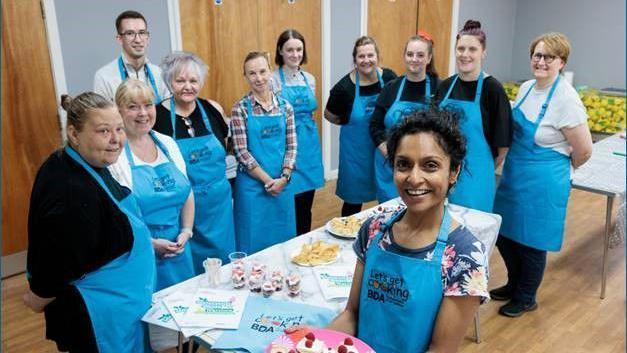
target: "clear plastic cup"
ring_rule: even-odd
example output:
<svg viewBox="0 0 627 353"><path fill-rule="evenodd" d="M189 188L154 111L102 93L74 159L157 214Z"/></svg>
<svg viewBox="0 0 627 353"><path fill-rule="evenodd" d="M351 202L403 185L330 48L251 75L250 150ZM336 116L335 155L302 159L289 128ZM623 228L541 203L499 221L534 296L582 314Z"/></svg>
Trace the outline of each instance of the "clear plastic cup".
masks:
<svg viewBox="0 0 627 353"><path fill-rule="evenodd" d="M233 252L228 255L229 260L232 265L232 271L239 270L246 272L246 263L247 253L243 252Z"/></svg>
<svg viewBox="0 0 627 353"><path fill-rule="evenodd" d="M215 288L219 286L220 282L220 277L222 261L218 258L208 258L203 261L203 266L205 270L205 274L206 282L210 287Z"/></svg>

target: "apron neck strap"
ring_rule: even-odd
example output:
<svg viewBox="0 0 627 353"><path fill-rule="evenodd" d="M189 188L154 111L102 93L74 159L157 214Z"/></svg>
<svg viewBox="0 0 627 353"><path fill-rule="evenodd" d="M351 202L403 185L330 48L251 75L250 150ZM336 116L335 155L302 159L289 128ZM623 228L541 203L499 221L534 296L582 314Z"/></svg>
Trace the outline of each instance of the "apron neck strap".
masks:
<svg viewBox="0 0 627 353"><path fill-rule="evenodd" d="M145 76L147 77L155 95L155 104L159 104L161 102L161 98L157 87L155 78L150 68L149 67L147 62L143 64ZM123 61L122 55L120 55L118 59L118 67L119 71L122 81L126 80L129 76L128 71Z"/></svg>
<svg viewBox="0 0 627 353"><path fill-rule="evenodd" d="M101 176L76 152L71 146L67 145L64 149L67 154L75 161L85 169L96 181L105 191L110 198L118 208L123 209L117 199L113 195L108 187L105 183Z"/></svg>
<svg viewBox="0 0 627 353"><path fill-rule="evenodd" d="M175 101L174 97L170 97L170 112L171 124L173 129L172 138L176 140L176 120ZM201 113L202 119L206 129L207 129L210 134L212 133L211 125L208 119L208 116L202 104L199 99L196 99L196 104L199 109Z"/></svg>
<svg viewBox="0 0 627 353"><path fill-rule="evenodd" d="M476 89L474 102L477 104L481 103L480 102L481 95L484 81L484 72L482 71L481 70L478 79L477 87Z"/></svg>
<svg viewBox="0 0 627 353"><path fill-rule="evenodd" d="M154 143L155 143L156 147L162 151L170 162L174 162L167 148L157 137L152 129L149 134ZM131 168L135 167L135 163L128 138L125 144L125 153L130 164Z"/></svg>
<svg viewBox="0 0 627 353"><path fill-rule="evenodd" d="M430 79L428 74L426 74L425 77L425 102L429 103L430 102L431 94L431 88ZM395 100L395 102L399 101L402 95L407 78L406 74L402 79Z"/></svg>
<svg viewBox="0 0 627 353"><path fill-rule="evenodd" d="M394 102L398 102L400 99L402 95L402 91L403 92L406 80L406 76L404 76L401 81L396 97Z"/></svg>
<svg viewBox="0 0 627 353"><path fill-rule="evenodd" d="M548 108L551 99L561 78L559 74L558 75L551 87L551 88L547 96L546 100L542 106L541 110L538 117L537 121L538 125L539 123L543 118Z"/></svg>
<svg viewBox="0 0 627 353"><path fill-rule="evenodd" d="M355 97L358 98L360 97L360 87L359 83L360 83L359 75L359 71L355 68ZM384 86L384 82L382 76L379 72L378 68L375 68L377 75L378 81L381 88L385 87Z"/></svg>

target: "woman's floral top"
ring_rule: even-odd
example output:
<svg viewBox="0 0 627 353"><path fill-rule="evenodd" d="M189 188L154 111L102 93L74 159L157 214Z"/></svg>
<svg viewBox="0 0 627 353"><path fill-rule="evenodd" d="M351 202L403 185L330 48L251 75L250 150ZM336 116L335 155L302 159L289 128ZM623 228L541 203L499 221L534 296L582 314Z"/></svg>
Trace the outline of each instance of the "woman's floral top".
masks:
<svg viewBox="0 0 627 353"><path fill-rule="evenodd" d="M442 259L442 279L444 296L479 296L483 304L490 299L487 288L488 281L486 248L483 243L472 234L468 228L459 225L449 235ZM402 247L395 242L391 224L387 227L385 226L395 213L405 212L405 208L401 210L379 213L366 220L362 226L353 247L358 259L365 264L368 248L377 236L378 232L382 230L384 234L378 246L385 251L390 251L397 254L431 261L436 242L421 249L410 249ZM396 221L403 217L399 216Z"/></svg>

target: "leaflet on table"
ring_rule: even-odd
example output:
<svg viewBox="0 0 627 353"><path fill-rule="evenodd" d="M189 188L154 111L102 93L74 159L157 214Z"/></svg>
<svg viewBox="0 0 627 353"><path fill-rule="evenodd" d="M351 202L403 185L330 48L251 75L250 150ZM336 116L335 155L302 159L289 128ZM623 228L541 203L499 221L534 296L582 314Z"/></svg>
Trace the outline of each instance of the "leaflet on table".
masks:
<svg viewBox="0 0 627 353"><path fill-rule="evenodd" d="M340 298L349 298L350 290L352 284L354 271L354 267L340 266L330 266L326 267L320 266L314 268L314 273L320 287L325 300L330 300Z"/></svg>
<svg viewBox="0 0 627 353"><path fill-rule="evenodd" d="M176 330L180 331L186 337L197 335L214 327L208 322L199 325L193 324L188 324L186 320L186 314L189 310L192 298L192 294L187 294L180 292L175 292L162 299L161 303L172 317L177 327Z"/></svg>
<svg viewBox="0 0 627 353"><path fill-rule="evenodd" d="M237 329L248 297L249 291L239 291L217 290L202 288L197 291L183 316L184 320L183 326L187 326L198 327L202 326L220 329Z"/></svg>

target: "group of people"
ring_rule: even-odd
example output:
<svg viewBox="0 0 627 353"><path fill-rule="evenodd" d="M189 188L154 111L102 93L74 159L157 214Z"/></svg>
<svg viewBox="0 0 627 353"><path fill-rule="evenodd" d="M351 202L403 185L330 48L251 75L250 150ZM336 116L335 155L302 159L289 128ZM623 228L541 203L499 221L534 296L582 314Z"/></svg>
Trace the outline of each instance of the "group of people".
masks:
<svg viewBox="0 0 627 353"><path fill-rule="evenodd" d="M273 72L267 53L252 51L243 60L243 74L251 90L235 103L228 118L218 102L198 97L207 74L207 65L193 53L177 52L167 55L157 67L144 55L150 40L146 19L136 11L124 11L115 24L123 54L96 72L93 91L61 99L67 114L67 145L44 161L35 180L29 215L28 275L30 290L23 299L33 310L46 313L47 338L55 340L60 351L76 352L149 352L140 318L149 309L152 293L203 272L202 261L208 257L226 258L233 251L255 252L309 231L315 190L324 185L321 150L313 114L317 108L315 78L300 67L307 62L305 39L296 29L283 31L277 41ZM441 82L434 66L434 40L422 30L407 41L403 53L407 71L401 76L378 65L379 50L373 37L359 37L353 49L354 69L333 86L323 117L341 127L337 194L343 201L342 216L360 212L363 203L377 199L380 203L400 196L405 205L401 211L365 221L354 245L358 260L347 308L329 326L359 337L380 352L411 351L455 351L480 302L490 298L510 301L500 309L503 315L517 316L536 307L535 295L542 278L547 251L560 250L571 169L585 163L591 152L585 111L574 89L559 77L571 49L564 35L551 33L539 36L529 47L533 80L523 84L513 110L500 83L481 69L487 40L478 22L469 20L456 37L456 74ZM508 268L508 284L487 293L487 250L474 235L449 215L446 199L451 203L503 216L503 224L497 244ZM410 295L403 305L375 303L368 295L368 277L375 273L396 275ZM402 347L390 345L399 327L416 327L417 334ZM227 151L233 149L239 169L233 186L227 181ZM506 160L498 189L493 171Z"/></svg>

